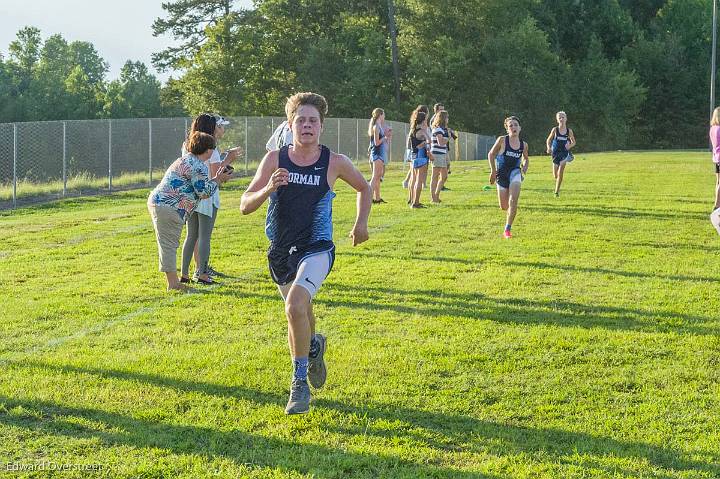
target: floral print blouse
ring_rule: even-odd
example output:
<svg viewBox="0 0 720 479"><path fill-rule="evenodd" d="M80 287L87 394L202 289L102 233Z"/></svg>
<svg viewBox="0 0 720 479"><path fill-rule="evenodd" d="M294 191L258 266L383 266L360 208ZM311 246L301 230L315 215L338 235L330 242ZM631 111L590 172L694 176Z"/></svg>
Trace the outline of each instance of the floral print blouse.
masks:
<svg viewBox="0 0 720 479"><path fill-rule="evenodd" d="M218 187L217 183L209 178L209 170L206 164L193 155L189 154L176 160L167 170L162 180L151 193L148 199L148 205L170 207L176 209L181 218L185 219L196 209L200 200L212 196Z"/></svg>

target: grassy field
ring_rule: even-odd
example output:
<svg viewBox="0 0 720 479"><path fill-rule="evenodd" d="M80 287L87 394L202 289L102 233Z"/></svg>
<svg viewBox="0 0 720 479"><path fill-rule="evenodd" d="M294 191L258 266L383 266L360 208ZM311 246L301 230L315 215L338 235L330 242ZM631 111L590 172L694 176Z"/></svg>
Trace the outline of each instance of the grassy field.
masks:
<svg viewBox="0 0 720 479"><path fill-rule="evenodd" d="M338 261L314 303L320 330L328 335L328 384L314 396L311 414L287 418L283 413L290 377L283 306L266 270L263 210L246 218L238 213L239 197L247 180L235 181L225 192L213 242L212 265L230 275L219 284L190 294L166 294L143 190L67 201L0 213L0 226L5 235L0 250L0 335L0 477L274 478L720 478L720 239L708 221L715 185L707 153L655 152L581 155L568 169L561 198L554 198L549 158L535 157L524 185L512 241L501 239L504 218L493 191L485 191L487 163L455 163L442 204L423 210L407 209L399 169L390 170L382 187L388 204L372 208L369 242L353 249L346 238L354 217L354 193L339 185L334 214ZM33 473L18 468L46 468Z"/></svg>

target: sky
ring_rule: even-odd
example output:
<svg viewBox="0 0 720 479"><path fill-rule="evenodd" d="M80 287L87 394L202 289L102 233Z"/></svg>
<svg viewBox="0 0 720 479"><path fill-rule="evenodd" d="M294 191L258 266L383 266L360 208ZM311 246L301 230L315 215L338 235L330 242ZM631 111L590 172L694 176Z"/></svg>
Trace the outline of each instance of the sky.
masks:
<svg viewBox="0 0 720 479"><path fill-rule="evenodd" d="M26 26L34 26L40 29L43 40L54 34L60 34L69 42L78 40L92 43L110 67L107 79L112 80L118 77L121 68L127 60L142 61L163 82L171 75L177 77L178 73L167 72L159 73L151 66L151 54L176 43L170 36L153 37L151 26L156 18L165 16L161 6L164 0L33 0L21 3L16 0L0 0L0 17L2 24L0 31L0 52L6 58L9 44L15 39L17 31ZM252 6L252 0L236 0L236 6L248 8Z"/></svg>

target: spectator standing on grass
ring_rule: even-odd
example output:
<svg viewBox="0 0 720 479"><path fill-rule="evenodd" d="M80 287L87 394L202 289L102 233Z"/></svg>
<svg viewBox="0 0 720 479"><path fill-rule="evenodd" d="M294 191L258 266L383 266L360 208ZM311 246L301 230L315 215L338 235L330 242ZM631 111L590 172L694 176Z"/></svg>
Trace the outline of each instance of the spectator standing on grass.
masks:
<svg viewBox="0 0 720 479"><path fill-rule="evenodd" d="M194 254L196 269L193 278L196 282L203 284L213 284L212 276L219 274L209 267L209 259L211 247L211 238L220 205L220 191L216 189L211 197L201 200L196 209L187 219L187 233L182 252L181 273L180 282L189 284L189 265ZM217 144L223 137L229 121L218 115L203 113L193 120L189 133L202 132L213 136ZM210 176L214 177L218 171L227 167L237 158L241 151L238 146L227 151L223 160L218 148L214 148L210 157L207 161ZM187 152L187 146L185 143L181 149L184 156Z"/></svg>
<svg viewBox="0 0 720 479"><path fill-rule="evenodd" d="M522 182L529 166L528 144L520 139L520 133L521 129L518 117L512 116L505 119L504 124L507 135L498 137L495 143L488 154L491 171L489 180L491 184L497 184L497 191L500 208L507 212L505 229L503 235L507 239L512 237L511 228L516 215Z"/></svg>
<svg viewBox="0 0 720 479"><path fill-rule="evenodd" d="M440 194L447 179L448 161L448 149L450 136L450 132L448 127L449 115L447 111L441 110L434 117L434 121L432 125L432 147L431 151L433 156L432 168L431 193L433 203L441 203Z"/></svg>
<svg viewBox="0 0 720 479"><path fill-rule="evenodd" d="M293 135L291 127L285 119L274 131L266 144L266 151L278 150L293 143ZM286 116L287 118L287 111Z"/></svg>
<svg viewBox="0 0 720 479"><path fill-rule="evenodd" d="M412 164L413 172L411 178L410 189L410 199L409 201L411 208L425 208L420 199L423 187L426 180L428 165L430 159L429 154L431 138L427 132L427 115L422 111L417 111L411 121L409 137L409 142L411 146L413 159Z"/></svg>
<svg viewBox="0 0 720 479"><path fill-rule="evenodd" d="M186 286L181 284L177 274L177 251L182 230L184 223L197 207L201 199L211 197L222 183L230 178L231 173L221 168L215 175L211 175L206 163L213 153L216 143L212 135L200 132L193 132L186 142L187 153L172 163L165 173L162 180L150 194L147 203L155 231L159 255L159 270L166 275L168 290L182 290Z"/></svg>
<svg viewBox="0 0 720 479"><path fill-rule="evenodd" d="M437 116L440 111L446 111L444 104L440 103L436 103L434 106L434 113L429 123L432 128L435 123ZM448 145L446 157L447 167L446 165L447 170L446 172L449 176L450 172L450 166L449 143L449 138L448 140ZM451 129L448 128L449 137L456 141L458 137L456 133ZM449 190L444 185L447 180L447 174L441 191Z"/></svg>
<svg viewBox="0 0 720 479"><path fill-rule="evenodd" d="M354 246L368 240L367 222L372 203L370 187L363 176L346 156L333 152L319 141L328 107L325 98L313 93L298 93L288 99L286 109L294 138L293 145L268 152L261 162L253 179L241 199L241 213L248 214L254 212L269 198L265 230L270 242L268 257L271 276L284 300L288 329L288 339L293 367L290 395L285 411L287 415L308 413L311 397L309 384L316 388L324 386L327 372L324 360L326 338L315 331L316 320L313 313L312 300L333 266L335 251L333 240L332 203L335 196L333 188L337 179L342 179L357 191L355 223L350 234Z"/></svg>
<svg viewBox="0 0 720 479"><path fill-rule="evenodd" d="M556 115L557 126L552 129L546 141L547 153L551 155L553 166L553 176L556 181L554 195L558 198L561 185L563 181L564 171L568 162L573 160L570 151L575 145L575 139L573 131L567 125L567 114L563 111L559 111Z"/></svg>
<svg viewBox="0 0 720 479"><path fill-rule="evenodd" d="M712 148L712 158L716 175L715 196L715 201L712 214L711 215L711 220L720 235L720 106L714 109L711 120L709 135Z"/></svg>
<svg viewBox="0 0 720 479"><path fill-rule="evenodd" d="M372 113L368 128L368 135L370 139L369 152L369 156L372 168L372 177L370 183L373 198L372 203L386 203L382 198L380 192L380 187L388 160L388 146L392 136L392 128L386 126L385 121L385 113L383 109L379 108L375 108Z"/></svg>
<svg viewBox="0 0 720 479"><path fill-rule="evenodd" d="M414 172L413 161L412 157L413 155L413 151L410 139L411 139L412 135L408 135L406 146L406 160L409 164L409 168L405 178L403 181L403 188L408 188L412 180L412 176ZM418 112L423 112L427 117L429 113L428 107L425 105L418 105L415 110L411 113L410 120L411 125L414 119ZM426 131L428 138L430 138L432 132ZM412 197L412 192L409 192L409 196Z"/></svg>

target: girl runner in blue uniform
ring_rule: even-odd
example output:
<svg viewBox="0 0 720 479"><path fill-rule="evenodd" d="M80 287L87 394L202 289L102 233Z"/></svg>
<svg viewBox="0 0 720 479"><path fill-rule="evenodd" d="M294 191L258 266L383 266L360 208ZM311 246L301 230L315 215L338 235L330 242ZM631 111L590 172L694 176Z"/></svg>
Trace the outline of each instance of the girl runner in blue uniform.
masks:
<svg viewBox="0 0 720 479"><path fill-rule="evenodd" d="M571 160L571 155L570 151L575 145L575 139L573 131L567 127L567 116L564 111L560 111L556 115L558 126L552 129L546 141L547 153L551 154L553 165L553 176L556 181L555 189L554 193L556 197L559 196L560 189L563 179L564 170L569 159Z"/></svg>
<svg viewBox="0 0 720 479"><path fill-rule="evenodd" d="M489 180L491 184L497 184L498 197L500 208L507 212L507 220L503 235L507 239L512 237L511 230L512 224L517 213L518 203L523 175L527 172L529 165L528 145L519 136L521 128L517 117L512 116L505 119L504 125L508 134L498 138L488 154L488 159L491 171Z"/></svg>

